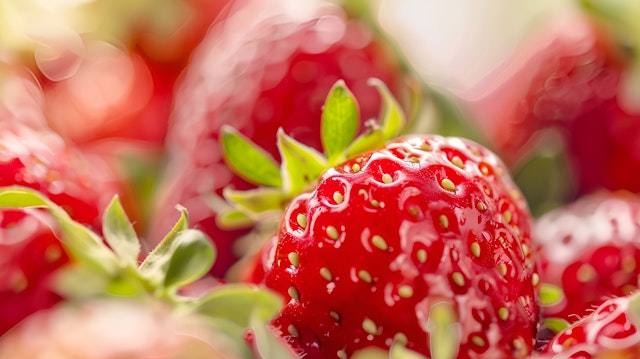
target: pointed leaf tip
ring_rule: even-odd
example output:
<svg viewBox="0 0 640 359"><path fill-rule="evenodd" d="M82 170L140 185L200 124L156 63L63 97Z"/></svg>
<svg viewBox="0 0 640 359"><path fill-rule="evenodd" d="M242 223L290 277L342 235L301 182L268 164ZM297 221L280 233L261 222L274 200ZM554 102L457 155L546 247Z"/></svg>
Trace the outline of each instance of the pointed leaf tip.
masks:
<svg viewBox="0 0 640 359"><path fill-rule="evenodd" d="M115 195L105 211L103 221L103 230L104 238L115 253L124 263L136 266L141 247L138 237L122 206L118 195Z"/></svg>
<svg viewBox="0 0 640 359"><path fill-rule="evenodd" d="M282 158L281 171L281 176L283 180L284 193L294 195L301 192L318 178L327 167L327 162L324 156L316 150L299 142L286 134L281 127L278 131L278 147Z"/></svg>
<svg viewBox="0 0 640 359"><path fill-rule="evenodd" d="M375 87L378 91L382 100L382 106L380 114L380 124L385 140L393 139L400 135L400 134L406 125L407 121L404 112L399 104L384 82L376 78L371 78L367 81L369 85Z"/></svg>
<svg viewBox="0 0 640 359"><path fill-rule="evenodd" d="M334 164L340 161L343 156L345 151L356 135L359 127L359 107L353 94L347 87L343 80L338 80L331 89L325 101L321 118L321 142L330 164Z"/></svg>

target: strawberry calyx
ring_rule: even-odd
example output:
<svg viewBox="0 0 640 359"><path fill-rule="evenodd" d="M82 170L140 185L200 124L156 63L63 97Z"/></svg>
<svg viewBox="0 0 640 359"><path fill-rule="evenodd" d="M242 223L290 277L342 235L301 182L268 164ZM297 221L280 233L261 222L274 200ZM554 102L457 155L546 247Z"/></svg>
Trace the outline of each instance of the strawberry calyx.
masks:
<svg viewBox="0 0 640 359"><path fill-rule="evenodd" d="M37 208L47 210L56 221L58 227L54 229L63 246L73 259L72 263L57 271L54 289L70 302L82 302L98 298L123 297L146 302L160 300L171 306L177 313L194 314L204 317L232 338L243 338L243 331L250 330L258 335L257 342L262 350L275 351L280 358L294 358L293 354L265 325L277 312L282 305L280 297L266 289L243 283L219 283L194 296L185 289L203 279L215 260L215 247L203 232L189 228L187 209L178 207L181 217L162 241L145 256L141 255L141 243L117 196L111 202L104 211L102 236L72 219L64 209L36 190L21 186L0 187L0 209L18 209Z"/></svg>
<svg viewBox="0 0 640 359"><path fill-rule="evenodd" d="M280 129L277 134L277 143L281 159L280 164L265 151L228 124L222 127L220 138L225 160L233 171L247 181L259 187L247 190L236 190L230 187L224 188L223 195L226 203L217 203L213 205L219 214L216 218L219 227L230 229L247 227L273 219L278 219L287 203L295 196L312 188L318 178L325 170L359 154L382 147L387 140L397 137L403 130L407 122L401 107L384 83L377 79L371 78L368 83L378 90L383 100L379 121L372 119L365 122L366 130L357 137L360 120L359 106L353 94L342 79L334 84L324 102L320 130L323 153L296 140Z"/></svg>

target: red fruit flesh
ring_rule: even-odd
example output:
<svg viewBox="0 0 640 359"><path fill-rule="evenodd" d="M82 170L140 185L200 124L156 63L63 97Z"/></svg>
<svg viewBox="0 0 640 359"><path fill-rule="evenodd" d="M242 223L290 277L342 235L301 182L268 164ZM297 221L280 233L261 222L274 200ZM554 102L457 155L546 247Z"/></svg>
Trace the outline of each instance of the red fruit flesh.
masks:
<svg viewBox="0 0 640 359"><path fill-rule="evenodd" d="M362 119L376 117L380 109L380 95L367 82L371 76L383 80L399 98L403 88L403 71L390 49L363 23L345 18L343 14L332 6L304 19L288 17L276 6L265 6L259 2L250 2L212 28L197 50L178 90L167 138L167 147L173 156L168 166L166 178L160 188L158 208L169 209L179 202L189 210L191 222L210 236L218 247L218 258L212 272L220 277L238 258L239 253L232 248L235 240L248 232L244 230L227 231L218 227L212 199L221 196L222 189L229 185L238 189L246 189L253 186L235 175L224 162L218 140L222 125L230 124L274 156L279 158L275 143L277 129L282 126L287 134L308 145L320 149L319 125L323 103L329 90L337 79L343 79L359 101ZM159 222L150 236L155 242L175 220L177 212L158 213Z"/></svg>
<svg viewBox="0 0 640 359"><path fill-rule="evenodd" d="M273 325L306 358L343 358L368 345L387 349L396 340L406 343L407 348L429 356L433 348L429 338L433 329L430 312L434 304L445 302L454 309L459 325L459 358L499 358L524 357L531 351L538 313L536 301L537 275L530 249L530 215L526 204L498 158L476 143L456 138L445 138L434 135L394 141L380 151L360 156L326 172L321 178L314 192L297 196L289 206L281 224L273 262L266 274L265 285L285 296L286 303Z"/></svg>
<svg viewBox="0 0 640 359"><path fill-rule="evenodd" d="M637 290L640 271L640 227L640 197L628 192L609 192L603 191L582 198L577 201L547 213L539 218L534 228L534 238L537 248L541 281L562 288L565 297L555 303L546 303L542 308L543 317L559 318L571 322L589 314L593 309L610 297L624 296Z"/></svg>

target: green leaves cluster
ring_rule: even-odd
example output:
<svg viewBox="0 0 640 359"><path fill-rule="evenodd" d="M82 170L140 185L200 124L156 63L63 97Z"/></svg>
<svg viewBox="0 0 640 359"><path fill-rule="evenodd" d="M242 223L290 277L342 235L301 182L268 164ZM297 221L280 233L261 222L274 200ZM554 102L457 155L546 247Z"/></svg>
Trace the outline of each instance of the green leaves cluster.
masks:
<svg viewBox="0 0 640 359"><path fill-rule="evenodd" d="M224 228L244 227L271 217L278 218L286 204L296 195L310 188L325 170L359 154L382 147L387 140L397 137L405 127L406 119L400 106L384 83L377 79L370 79L369 84L379 90L383 103L378 122L368 122L366 132L357 137L360 126L360 113L358 104L353 94L342 79L336 82L326 98L323 108L320 131L323 153L292 138L281 129L277 132L277 144L282 160L280 164L263 149L258 146L231 126L224 126L221 131L220 140L225 158L229 166L240 176L259 187L242 192L227 187L222 194L230 205L227 211L218 214L217 219L220 226Z"/></svg>

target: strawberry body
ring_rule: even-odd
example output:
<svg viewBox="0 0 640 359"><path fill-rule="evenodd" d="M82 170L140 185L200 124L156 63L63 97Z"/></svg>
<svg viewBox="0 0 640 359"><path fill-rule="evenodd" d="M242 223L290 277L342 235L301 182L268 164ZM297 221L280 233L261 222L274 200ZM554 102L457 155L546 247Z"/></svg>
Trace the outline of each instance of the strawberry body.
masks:
<svg viewBox="0 0 640 359"><path fill-rule="evenodd" d="M614 192L602 191L582 198L572 203L549 212L538 219L534 228L534 237L537 247L541 281L562 290L563 295L542 306L542 316L565 320L570 323L590 313L593 309L610 297L624 296L637 290L640 270L637 265L640 260L640 229L636 218L640 215L640 197L627 191Z"/></svg>
<svg viewBox="0 0 640 359"><path fill-rule="evenodd" d="M232 248L236 238L246 234L246 230L223 230L216 224L215 197L221 197L223 187L230 186L240 190L254 187L234 174L223 159L219 139L221 126L228 123L275 157L279 157L275 142L277 129L281 127L291 136L312 147L320 148L319 126L323 102L331 86L339 79L344 79L359 100L362 118L368 119L377 116L380 109L380 94L366 83L370 77L376 77L385 82L394 93L402 92L405 73L385 42L363 23L348 18L338 9L330 7L302 19L284 15L284 10L273 4L265 5L258 1L250 1L231 13L226 20L213 27L194 54L193 60L178 88L167 138L167 146L171 155L166 177L159 190L158 208L167 209L179 203L188 209L192 223L203 230L215 241L219 254L213 273L221 276L238 257L238 252ZM160 222L153 227L160 234L174 221L175 212L157 214ZM158 240L158 236L152 233L152 240Z"/></svg>
<svg viewBox="0 0 640 359"><path fill-rule="evenodd" d="M550 341L540 358L572 359L609 358L637 358L640 353L640 329L638 325L639 314L638 295L634 295L611 298L602 303L592 313L561 332Z"/></svg>
<svg viewBox="0 0 640 359"><path fill-rule="evenodd" d="M291 202L282 220L271 266L266 271L264 284L285 296L286 304L273 324L294 347L309 358L344 358L365 347L372 346L388 349L395 340L403 343L409 349L429 356L432 350L430 338L434 340L431 311L436 304L443 302L452 307L460 330L458 358L496 357L525 357L531 350L538 310L535 298L537 274L530 250L530 215L526 204L498 158L486 149L471 141L430 135L393 141L381 150L359 156L325 173L312 193L302 194ZM456 341L455 334L447 340Z"/></svg>

